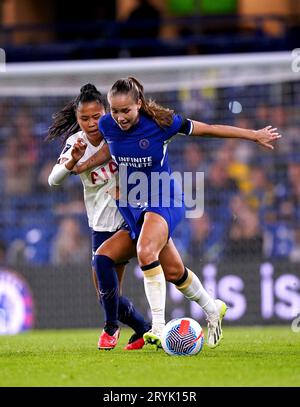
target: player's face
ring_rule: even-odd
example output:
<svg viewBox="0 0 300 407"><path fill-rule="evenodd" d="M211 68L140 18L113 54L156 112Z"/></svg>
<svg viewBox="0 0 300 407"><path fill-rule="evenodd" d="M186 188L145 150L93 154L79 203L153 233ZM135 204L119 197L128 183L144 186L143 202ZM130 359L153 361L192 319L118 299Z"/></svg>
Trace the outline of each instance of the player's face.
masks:
<svg viewBox="0 0 300 407"><path fill-rule="evenodd" d="M99 131L98 124L99 118L105 114L105 110L103 106L96 101L92 102L87 102L79 104L77 111L77 121L81 129L87 136L87 137L91 143L97 145L101 140L101 135Z"/></svg>
<svg viewBox="0 0 300 407"><path fill-rule="evenodd" d="M111 114L113 118L122 130L127 130L131 128L135 124L136 124L139 118L139 110L141 106L141 99L137 102L133 100L132 96L129 94L117 94L109 98L110 108Z"/></svg>

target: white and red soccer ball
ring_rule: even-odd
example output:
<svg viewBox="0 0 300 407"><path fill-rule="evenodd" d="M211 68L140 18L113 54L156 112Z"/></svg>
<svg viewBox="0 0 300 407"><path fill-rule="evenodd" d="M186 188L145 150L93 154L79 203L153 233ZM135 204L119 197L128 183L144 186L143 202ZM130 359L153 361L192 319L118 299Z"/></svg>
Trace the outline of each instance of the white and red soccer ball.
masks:
<svg viewBox="0 0 300 407"><path fill-rule="evenodd" d="M181 355L185 356L194 355L198 354L202 349L204 341L204 336L202 328L198 322L190 318L179 318L172 320L166 324L162 332L161 342L164 350L167 354L172 355Z"/></svg>

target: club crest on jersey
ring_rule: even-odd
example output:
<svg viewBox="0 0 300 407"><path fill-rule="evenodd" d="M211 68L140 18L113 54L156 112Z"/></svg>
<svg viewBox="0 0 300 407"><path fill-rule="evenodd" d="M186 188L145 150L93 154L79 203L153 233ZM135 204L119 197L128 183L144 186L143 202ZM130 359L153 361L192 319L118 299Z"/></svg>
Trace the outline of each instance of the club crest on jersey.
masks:
<svg viewBox="0 0 300 407"><path fill-rule="evenodd" d="M23 277L16 273L5 269L0 269L0 334L15 334L33 327L34 321L34 306L31 291Z"/></svg>
<svg viewBox="0 0 300 407"><path fill-rule="evenodd" d="M141 149L147 149L149 147L150 143L148 139L142 139L139 141L139 145Z"/></svg>

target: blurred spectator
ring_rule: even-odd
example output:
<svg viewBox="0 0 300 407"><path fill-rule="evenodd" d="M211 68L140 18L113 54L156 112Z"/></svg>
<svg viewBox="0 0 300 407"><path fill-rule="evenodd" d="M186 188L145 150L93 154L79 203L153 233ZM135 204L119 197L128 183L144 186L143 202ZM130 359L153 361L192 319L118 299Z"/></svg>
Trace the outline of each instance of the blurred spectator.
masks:
<svg viewBox="0 0 300 407"><path fill-rule="evenodd" d="M191 236L188 247L187 254L198 264L204 264L210 262L218 262L222 256L223 246L223 240L217 225L212 222L207 213L205 213L202 217L191 219L190 220L189 224L191 232Z"/></svg>
<svg viewBox="0 0 300 407"><path fill-rule="evenodd" d="M290 256L291 252L293 248L293 243L292 228L283 221L277 220L276 221L265 225L264 230L264 245L263 249L265 258L273 260L285 259L287 260Z"/></svg>
<svg viewBox="0 0 300 407"><path fill-rule="evenodd" d="M158 39L159 35L161 20L160 10L154 6L150 0L136 0L137 4L135 8L131 12L126 21L123 23L120 35L121 39L130 42L138 39L153 40L153 43L152 47L150 42L147 46L136 46L124 49L121 52L122 56L140 57L157 55L157 44L154 42Z"/></svg>
<svg viewBox="0 0 300 407"><path fill-rule="evenodd" d="M291 262L296 263L300 263L300 227L299 227L293 231L293 246L290 252L289 258Z"/></svg>
<svg viewBox="0 0 300 407"><path fill-rule="evenodd" d="M7 263L14 266L21 266L24 264L45 264L49 263L49 242L53 237L56 231L56 224L51 216L51 212L43 212L39 209L30 211L24 210L23 217L12 232L12 239L8 247L7 254Z"/></svg>
<svg viewBox="0 0 300 407"><path fill-rule="evenodd" d="M194 40L197 34L194 29L188 26L184 25L183 26L178 28L178 36L179 42L183 44L179 50L180 55L194 55L203 54L205 50L203 48L203 51L201 45L196 44Z"/></svg>
<svg viewBox="0 0 300 407"><path fill-rule="evenodd" d="M105 24L101 24L97 25L97 29L91 29L88 23L93 26L92 24L97 21L113 21L115 18L115 14L116 2L109 0L89 0L88 7L83 7L81 3L77 3L70 0L58 1L60 0L54 0L54 9L55 19L57 23L56 39L59 41L64 42L68 41L73 42L77 40L91 40L104 37L106 33L105 30ZM83 29L77 28L79 27L83 27Z"/></svg>
<svg viewBox="0 0 300 407"><path fill-rule="evenodd" d="M208 169L208 165L205 158L205 155L200 143L196 141L189 141L191 142L186 142L184 146L183 156L184 168L185 171L194 172L204 172Z"/></svg>
<svg viewBox="0 0 300 407"><path fill-rule="evenodd" d="M255 128L261 128L266 126L266 123L269 123L270 119L270 109L267 104L263 103L259 103L257 107L255 113Z"/></svg>
<svg viewBox="0 0 300 407"><path fill-rule="evenodd" d="M17 113L12 126L10 135L6 140L4 152L4 157L1 162L3 166L2 170L5 175L4 191L7 196L15 196L24 195L31 192L38 159L39 149L38 143L33 134L33 129L32 115L27 109L23 108Z"/></svg>
<svg viewBox="0 0 300 407"><path fill-rule="evenodd" d="M52 242L51 253L51 263L55 265L88 264L90 260L91 252L91 244L87 236L83 234L79 222L75 218L67 217L62 219L59 225L57 233Z"/></svg>
<svg viewBox="0 0 300 407"><path fill-rule="evenodd" d="M283 132L284 130L287 126L289 122L289 114L285 106L280 105L276 105L274 106L268 106L269 115L270 119L270 123L279 128ZM268 125L268 122L264 122L267 123Z"/></svg>
<svg viewBox="0 0 300 407"><path fill-rule="evenodd" d="M185 141L182 145L182 160L175 159L173 163L172 168L175 170L180 171L183 175L186 171L194 174L198 172L202 172L204 173L208 172L208 164L207 157L199 141L191 140L183 140ZM193 191L195 191L196 186L194 182L196 177L193 176Z"/></svg>
<svg viewBox="0 0 300 407"><path fill-rule="evenodd" d="M7 249L6 245L4 241L0 240L0 267L6 266L7 264Z"/></svg>
<svg viewBox="0 0 300 407"><path fill-rule="evenodd" d="M86 219L86 215L83 198L78 196L78 194L75 189L75 188L68 192L70 193L65 197L63 197L61 193L59 196L60 198L60 202L58 202L55 206L55 214L60 215L83 215ZM78 189L80 192L79 188Z"/></svg>
<svg viewBox="0 0 300 407"><path fill-rule="evenodd" d="M270 209L264 213L264 254L267 259L288 259L294 246L293 235L293 231L295 220L293 216L294 213L293 208L293 203L286 199L285 200L279 201L276 206L276 210Z"/></svg>
<svg viewBox="0 0 300 407"><path fill-rule="evenodd" d="M300 204L300 181L299 183L300 178L300 153L299 156L299 161L295 162L289 163L288 168L288 178L290 190L290 195L292 203L293 202L296 213L299 212ZM300 216L298 219L299 219L300 222Z"/></svg>
<svg viewBox="0 0 300 407"><path fill-rule="evenodd" d="M250 178L250 172L249 167L247 163L243 162L237 157L237 153L240 143L233 139L231 140L226 140L221 147L216 153L216 158L219 162L223 164L224 168L227 172L230 179L234 180L239 190L244 193L248 193L251 189Z"/></svg>
<svg viewBox="0 0 300 407"><path fill-rule="evenodd" d="M296 153L292 158L292 161L289 162L287 166L287 173L286 182L282 183L277 186L278 194L280 198L279 202L283 203L285 202L289 202L290 212L291 210L290 216L294 221L300 223L300 185L299 181L300 177L300 154Z"/></svg>
<svg viewBox="0 0 300 407"><path fill-rule="evenodd" d="M211 225L209 235L205 244L206 248L208 251L208 257L213 261L219 261L222 255L225 236L231 218L229 206L230 199L238 192L235 181L229 178L227 168L222 161L214 161L209 168L208 175L205 179L204 194L204 210L207 217L198 221L192 222L192 226L196 226L198 222L206 226L209 219L211 220ZM199 227L203 227L200 224Z"/></svg>
<svg viewBox="0 0 300 407"><path fill-rule="evenodd" d="M34 134L34 124L33 120L34 118L33 113L29 107L22 107L17 114L14 121L14 137L17 138L23 153L25 153L27 161L29 165L33 166L37 163L39 152L39 145L37 140Z"/></svg>
<svg viewBox="0 0 300 407"><path fill-rule="evenodd" d="M260 220L263 224L265 212L271 209L275 209L276 201L275 188L270 179L264 167L263 166L259 167L253 166L250 169L250 177L251 191L246 195L248 204L255 210L259 211Z"/></svg>
<svg viewBox="0 0 300 407"><path fill-rule="evenodd" d="M235 181L229 177L228 172L227 166L223 162L219 161L215 161L209 166L208 176L205 182L205 210L215 222L220 222L224 223L224 227L230 219L230 215L229 204L230 200L238 191L237 185Z"/></svg>
<svg viewBox="0 0 300 407"><path fill-rule="evenodd" d="M9 137L10 133L10 124L3 120L1 123L0 130L0 151L2 156L3 149L5 142L6 138ZM9 105L8 101L0 101L0 118L8 117L10 113Z"/></svg>
<svg viewBox="0 0 300 407"><path fill-rule="evenodd" d="M2 161L3 168L1 170L4 175L4 194L7 196L16 196L25 195L31 192L34 178L34 173L35 169L32 163L31 158L23 148L23 146L16 137L10 137L6 142L4 157Z"/></svg>
<svg viewBox="0 0 300 407"><path fill-rule="evenodd" d="M82 189L81 180L79 176L74 175L68 178L64 184L60 189L60 191L50 191L51 195L54 201L54 211L56 215L60 215L64 216L71 215L82 215L83 218L86 219L86 212L81 187ZM40 183L46 182L46 173L48 166L47 162L43 168L40 180ZM53 166L53 162L51 168L51 170ZM48 173L48 174L52 171L49 171ZM42 184L39 185L42 187Z"/></svg>
<svg viewBox="0 0 300 407"><path fill-rule="evenodd" d="M27 263L26 249L26 245L25 241L20 238L14 240L13 241L8 248L7 253L7 263L12 266L16 267L18 266L22 266Z"/></svg>
<svg viewBox="0 0 300 407"><path fill-rule="evenodd" d="M216 107L215 96L215 90L213 89L206 90L207 95L203 90L199 89L184 89L179 92L179 97L181 102L180 110L184 116L191 117L206 122L210 122L215 116Z"/></svg>
<svg viewBox="0 0 300 407"><path fill-rule="evenodd" d="M37 180L35 187L35 191L39 193L49 193L49 189L48 178L49 174L51 171L53 167L53 161L46 161L43 165L39 172Z"/></svg>
<svg viewBox="0 0 300 407"><path fill-rule="evenodd" d="M230 207L232 212L232 221L229 230L229 236L225 250L225 257L232 259L236 258L245 259L262 259L263 249L263 242L258 215L256 211L250 208L242 196L236 195L238 196L233 197L230 203Z"/></svg>
<svg viewBox="0 0 300 407"><path fill-rule="evenodd" d="M264 249L266 258L286 259L291 258L296 259L298 250L299 250L298 230L300 222L300 189L299 185L300 169L300 163L295 161L289 163L287 169L287 181L286 183L276 187L277 196L276 197L276 207L272 210L267 211L264 216L264 229L265 233L264 238Z"/></svg>

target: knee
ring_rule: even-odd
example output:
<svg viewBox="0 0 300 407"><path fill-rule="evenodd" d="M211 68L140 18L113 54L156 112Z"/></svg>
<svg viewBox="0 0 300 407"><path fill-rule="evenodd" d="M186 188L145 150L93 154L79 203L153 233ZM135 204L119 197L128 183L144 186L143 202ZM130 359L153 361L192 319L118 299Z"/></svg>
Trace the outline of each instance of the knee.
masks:
<svg viewBox="0 0 300 407"><path fill-rule="evenodd" d="M107 252L103 246L102 248L102 244L100 247L98 247L95 253L97 255L104 255L108 256Z"/></svg>
<svg viewBox="0 0 300 407"><path fill-rule="evenodd" d="M138 261L140 266L144 266L148 265L152 263L158 259L158 253L155 252L153 245L150 242L146 244L138 244L137 247L137 255Z"/></svg>
<svg viewBox="0 0 300 407"><path fill-rule="evenodd" d="M111 249L109 245L105 242L99 247L98 247L95 253L95 255L105 256L110 258L116 261L115 258L116 256L114 254L113 249Z"/></svg>

